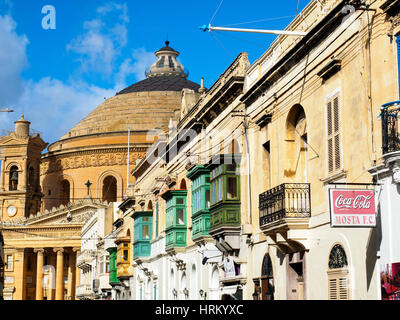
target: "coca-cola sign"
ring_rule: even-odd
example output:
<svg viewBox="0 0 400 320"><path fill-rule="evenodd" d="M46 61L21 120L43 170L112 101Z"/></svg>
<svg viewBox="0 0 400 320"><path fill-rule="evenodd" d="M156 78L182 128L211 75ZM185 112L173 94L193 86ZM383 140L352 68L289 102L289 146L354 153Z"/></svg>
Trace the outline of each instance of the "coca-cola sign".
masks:
<svg viewBox="0 0 400 320"><path fill-rule="evenodd" d="M330 189L330 203L331 225L337 227L356 226L375 227L376 223L375 214L375 194L374 190L336 189Z"/></svg>

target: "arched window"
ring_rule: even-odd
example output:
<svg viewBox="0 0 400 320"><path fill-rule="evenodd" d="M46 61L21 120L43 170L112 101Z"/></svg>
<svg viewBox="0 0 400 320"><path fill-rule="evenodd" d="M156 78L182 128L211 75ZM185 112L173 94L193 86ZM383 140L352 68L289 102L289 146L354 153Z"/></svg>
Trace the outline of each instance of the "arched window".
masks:
<svg viewBox="0 0 400 320"><path fill-rule="evenodd" d="M170 271L170 282L169 280L170 288L169 292L170 298L170 300L172 300L176 299L175 291L176 293L175 284L175 276L174 271L172 268Z"/></svg>
<svg viewBox="0 0 400 320"><path fill-rule="evenodd" d="M238 139L232 139L230 149L230 153L235 154L236 154L240 153L240 149L239 144L237 140Z"/></svg>
<svg viewBox="0 0 400 320"><path fill-rule="evenodd" d="M182 179L182 180L180 184L180 190L186 190L187 188L185 179Z"/></svg>
<svg viewBox="0 0 400 320"><path fill-rule="evenodd" d="M181 299L179 300L187 300L188 296L188 291L186 285L186 273L183 273L181 279L180 285Z"/></svg>
<svg viewBox="0 0 400 320"><path fill-rule="evenodd" d="M347 256L344 249L340 244L336 244L331 250L329 255L328 268L328 300L349 300L349 276L348 263Z"/></svg>
<svg viewBox="0 0 400 320"><path fill-rule="evenodd" d="M193 264L191 269L190 280L189 278L190 284L190 299L192 300L196 300L198 295L198 282L197 275L196 266L197 265Z"/></svg>
<svg viewBox="0 0 400 320"><path fill-rule="evenodd" d="M286 149L286 155L285 176L293 179L294 182L306 182L307 178L307 165L306 161L307 157L307 127L305 111L301 105L295 105L289 112L286 122L286 137L285 141Z"/></svg>
<svg viewBox="0 0 400 320"><path fill-rule="evenodd" d="M18 168L17 166L13 166L10 168L9 181L9 191L13 191L18 190L18 185L19 177Z"/></svg>
<svg viewBox="0 0 400 320"><path fill-rule="evenodd" d="M210 282L210 300L217 300L220 298L219 293L219 273L218 268L219 267L215 266L212 271ZM204 299L204 297L201 298Z"/></svg>
<svg viewBox="0 0 400 320"><path fill-rule="evenodd" d="M70 182L67 180L62 180L60 184L60 196L61 204L64 205L68 205L68 204L70 201Z"/></svg>
<svg viewBox="0 0 400 320"><path fill-rule="evenodd" d="M108 176L103 179L102 193L102 201L112 202L116 202L117 200L117 179L113 176Z"/></svg>

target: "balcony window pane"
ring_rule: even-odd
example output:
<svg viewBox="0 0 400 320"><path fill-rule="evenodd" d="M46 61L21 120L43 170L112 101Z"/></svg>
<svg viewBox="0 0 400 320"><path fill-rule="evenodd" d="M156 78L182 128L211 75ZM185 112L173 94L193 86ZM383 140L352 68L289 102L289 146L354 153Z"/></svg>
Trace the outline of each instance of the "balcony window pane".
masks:
<svg viewBox="0 0 400 320"><path fill-rule="evenodd" d="M207 209L210 208L210 190L206 190L206 207Z"/></svg>
<svg viewBox="0 0 400 320"><path fill-rule="evenodd" d="M123 259L124 261L128 261L128 250L123 250Z"/></svg>
<svg viewBox="0 0 400 320"><path fill-rule="evenodd" d="M149 226L147 225L143 225L142 228L142 235L143 239L149 239Z"/></svg>
<svg viewBox="0 0 400 320"><path fill-rule="evenodd" d="M234 177L229 177L227 181L228 182L227 191L227 198L230 199L236 199L237 197L237 179Z"/></svg>
<svg viewBox="0 0 400 320"><path fill-rule="evenodd" d="M177 209L176 222L179 225L184 225L184 210L182 209Z"/></svg>

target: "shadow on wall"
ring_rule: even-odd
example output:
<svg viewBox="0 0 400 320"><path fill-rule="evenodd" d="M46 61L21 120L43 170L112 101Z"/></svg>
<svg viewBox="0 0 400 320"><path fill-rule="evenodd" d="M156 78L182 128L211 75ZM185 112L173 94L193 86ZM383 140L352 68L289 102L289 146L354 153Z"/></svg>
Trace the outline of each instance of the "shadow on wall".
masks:
<svg viewBox="0 0 400 320"><path fill-rule="evenodd" d="M370 229L370 232L367 244L366 253L366 270L367 290L370 290L371 282L373 278L373 273L376 266L377 258L377 252L380 248L382 239L381 232L381 213L380 202L378 206L376 218L376 227Z"/></svg>

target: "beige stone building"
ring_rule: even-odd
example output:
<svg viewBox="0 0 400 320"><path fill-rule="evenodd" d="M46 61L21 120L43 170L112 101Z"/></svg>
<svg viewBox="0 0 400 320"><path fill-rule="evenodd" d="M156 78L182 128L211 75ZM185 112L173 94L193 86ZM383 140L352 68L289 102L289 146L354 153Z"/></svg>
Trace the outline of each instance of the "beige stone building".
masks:
<svg viewBox="0 0 400 320"><path fill-rule="evenodd" d="M136 180L133 189L131 218L122 221L133 230L133 247L143 249L131 254L135 285L131 288L136 299L203 299L211 296L224 299L343 299L380 299L381 292L378 261L379 241L375 227L333 226L330 214L330 189L372 189L379 206L379 187L375 185L369 169L382 161L381 105L399 98L398 56L399 48L395 37L400 33L398 1L339 1L311 1L286 29L307 32L305 37L279 36L265 53L251 65L246 64L245 54L241 54L220 78L194 105L182 105L180 118L175 127L171 123L169 134L151 147L152 153L139 163L132 173ZM214 257L208 253L216 249L201 247L209 242L217 248ZM151 238L146 231L149 221L152 227Z"/></svg>
<svg viewBox="0 0 400 320"><path fill-rule="evenodd" d="M167 131L169 122L179 117L183 89L188 90L195 95L201 86L187 79L188 74L177 59L179 52L170 47L168 40L165 46L155 53L158 59L150 68L145 80L140 81L117 93L114 97L107 99L59 140L49 145L42 140L39 134L34 134L30 128L30 123L23 118L15 122L15 130L0 139L2 165L0 179L0 214L5 242L5 256L6 262L4 295L6 299L75 299L79 278L76 268L76 259L81 247L81 228L97 209L106 209L110 203L122 201L127 188L133 181L128 172L135 167L137 160L145 156L147 148L155 141L160 132ZM43 284L48 282L42 278L49 279L49 286ZM47 146L47 152L42 153Z"/></svg>

